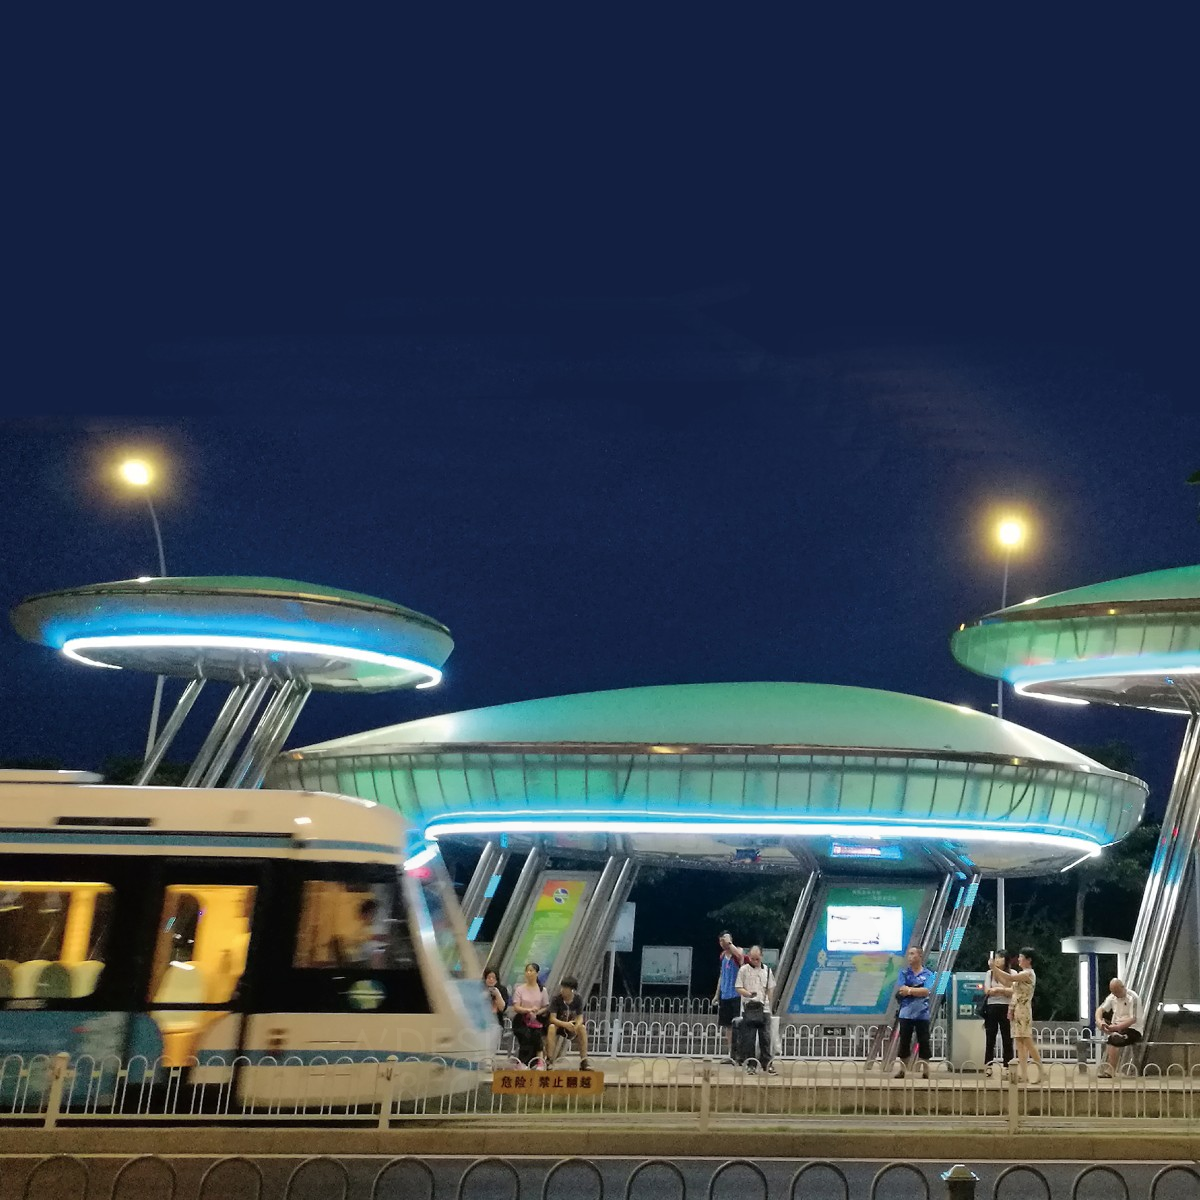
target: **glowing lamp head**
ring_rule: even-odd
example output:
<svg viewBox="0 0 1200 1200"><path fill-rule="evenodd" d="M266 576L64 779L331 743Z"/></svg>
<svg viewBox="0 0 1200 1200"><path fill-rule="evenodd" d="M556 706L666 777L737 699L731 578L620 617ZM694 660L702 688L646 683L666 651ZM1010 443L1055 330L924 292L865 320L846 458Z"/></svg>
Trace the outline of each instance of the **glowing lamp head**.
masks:
<svg viewBox="0 0 1200 1200"><path fill-rule="evenodd" d="M1010 550L1020 545L1024 541L1025 529L1022 522L1012 518L1006 518L999 523L996 530L997 539L1001 546Z"/></svg>
<svg viewBox="0 0 1200 1200"><path fill-rule="evenodd" d="M125 483L135 487L146 487L152 482L153 473L149 463L140 459L130 459L121 463L119 469L119 475Z"/></svg>

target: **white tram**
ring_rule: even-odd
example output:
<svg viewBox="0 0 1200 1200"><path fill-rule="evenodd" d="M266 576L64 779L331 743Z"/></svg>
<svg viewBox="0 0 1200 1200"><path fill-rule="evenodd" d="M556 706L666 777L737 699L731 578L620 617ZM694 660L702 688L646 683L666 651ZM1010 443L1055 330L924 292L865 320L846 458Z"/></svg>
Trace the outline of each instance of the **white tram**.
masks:
<svg viewBox="0 0 1200 1200"><path fill-rule="evenodd" d="M265 1095L278 1104L322 1098L342 1103L368 1102L379 1095L380 1063L398 1059L397 1098L443 1094L475 1086L495 1047L498 1029L481 987L480 969L437 848L414 844L399 814L369 802L325 793L107 786L82 773L0 771L0 1063L65 1052L102 1072L104 1063L187 1068L192 1083L230 1085L243 1103Z"/></svg>

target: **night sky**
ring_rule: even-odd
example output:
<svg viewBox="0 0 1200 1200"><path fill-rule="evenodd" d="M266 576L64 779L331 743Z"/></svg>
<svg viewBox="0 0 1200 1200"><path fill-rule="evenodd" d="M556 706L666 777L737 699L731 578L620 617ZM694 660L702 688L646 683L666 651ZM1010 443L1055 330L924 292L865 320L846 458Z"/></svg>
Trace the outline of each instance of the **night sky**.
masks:
<svg viewBox="0 0 1200 1200"><path fill-rule="evenodd" d="M1200 413L1195 386L1197 269L1188 92L1174 63L1170 30L942 30L934 42L912 27L847 32L711 26L673 38L646 25L638 30L541 31L571 54L500 49L516 31L459 30L454 41L376 38L365 28L291 30L266 60L255 32L206 62L197 45L178 51L134 135L104 133L85 106L37 118L80 153L42 156L16 258L24 310L12 327L23 361L0 442L5 607L36 591L154 572L146 510L102 482L102 466L125 448L158 447L170 466L159 503L170 573L278 575L377 594L436 616L457 641L441 689L367 699L315 696L291 737L293 746L436 712L559 693L644 684L768 678L876 686L986 708L995 687L954 664L947 639L957 624L999 606L1001 561L986 543L988 513L1014 504L1036 521L1031 547L1013 560L1010 600L1196 560ZM48 756L82 768L141 750L152 688L147 678L85 670L5 631L0 634L0 757ZM1160 806L1182 725L1168 717L1081 710L1010 697L1006 716L1074 745L1127 738Z"/></svg>

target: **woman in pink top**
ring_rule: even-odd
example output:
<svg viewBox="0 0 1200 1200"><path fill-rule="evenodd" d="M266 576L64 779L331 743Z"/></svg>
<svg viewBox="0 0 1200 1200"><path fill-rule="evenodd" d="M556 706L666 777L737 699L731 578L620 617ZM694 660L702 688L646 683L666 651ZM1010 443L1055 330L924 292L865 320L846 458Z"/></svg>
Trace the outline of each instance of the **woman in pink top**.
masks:
<svg viewBox="0 0 1200 1200"><path fill-rule="evenodd" d="M514 987L511 999L514 1037L517 1043L518 1057L523 1063L537 1068L544 1065L541 1052L550 1005L549 993L538 983L539 964L531 962L525 965L523 982Z"/></svg>

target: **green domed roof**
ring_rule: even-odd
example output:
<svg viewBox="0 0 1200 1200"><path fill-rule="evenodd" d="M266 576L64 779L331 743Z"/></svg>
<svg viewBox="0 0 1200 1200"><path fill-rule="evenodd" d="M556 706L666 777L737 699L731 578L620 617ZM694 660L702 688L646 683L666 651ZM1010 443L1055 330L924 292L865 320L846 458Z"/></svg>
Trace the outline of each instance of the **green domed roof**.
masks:
<svg viewBox="0 0 1200 1200"><path fill-rule="evenodd" d="M560 743L676 746L693 745L860 747L1005 755L1090 765L1090 760L1046 737L972 709L910 695L857 687L788 682L747 682L654 686L549 697L426 718L346 737L302 749L303 755L366 754L419 745Z"/></svg>
<svg viewBox="0 0 1200 1200"><path fill-rule="evenodd" d="M444 626L427 615L381 598L362 593L295 580L276 577L234 576L147 577L90 584L43 593L27 598L26 602L60 596L165 594L172 593L255 596L315 600L366 607L426 622L444 630Z"/></svg>
<svg viewBox="0 0 1200 1200"><path fill-rule="evenodd" d="M1004 679L1023 693L1076 703L1101 703L1187 713L1197 701L1193 677L1200 673L1200 564L1131 576L1073 589L1013 605L961 627L951 638L952 653L961 664L978 673Z"/></svg>
<svg viewBox="0 0 1200 1200"><path fill-rule="evenodd" d="M1019 620L1028 613L1084 606L1136 602L1191 601L1200 605L1200 564L1154 571L1070 589L1010 606L988 616L998 618L1009 617Z"/></svg>

